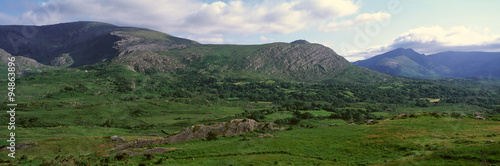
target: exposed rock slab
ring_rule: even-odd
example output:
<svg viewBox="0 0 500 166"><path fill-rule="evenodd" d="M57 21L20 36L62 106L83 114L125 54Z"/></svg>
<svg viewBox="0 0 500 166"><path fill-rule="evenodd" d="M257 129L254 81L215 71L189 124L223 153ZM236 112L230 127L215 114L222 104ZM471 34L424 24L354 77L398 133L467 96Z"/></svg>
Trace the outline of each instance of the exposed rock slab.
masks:
<svg viewBox="0 0 500 166"><path fill-rule="evenodd" d="M198 125L192 126L184 129L179 133L162 138L158 139L139 139L117 146L110 150L120 151L125 150L131 148L137 148L145 146L160 144L172 143L176 143L199 139L207 138L211 136L217 137L226 136L232 136L244 134L257 129L262 130L284 130L284 127L275 127L274 123L268 122L258 122L252 119L234 119L229 122L225 122L216 124L210 126Z"/></svg>

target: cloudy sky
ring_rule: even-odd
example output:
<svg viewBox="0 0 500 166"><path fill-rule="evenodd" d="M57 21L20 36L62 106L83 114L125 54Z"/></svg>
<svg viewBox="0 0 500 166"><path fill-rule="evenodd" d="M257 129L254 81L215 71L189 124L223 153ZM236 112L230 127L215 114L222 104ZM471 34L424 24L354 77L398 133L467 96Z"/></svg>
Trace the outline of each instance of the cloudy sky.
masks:
<svg viewBox="0 0 500 166"><path fill-rule="evenodd" d="M499 0L483 0L479 1L461 0L316 0L2 0L0 4L0 25L43 25L77 21L97 21L110 23L121 26L143 27L194 40L203 43L238 44L257 44L275 42L289 42L299 39L303 39L328 46L350 61L361 60L397 48L412 48L421 53L428 54L445 51L500 51L500 10L496 9L500 6Z"/></svg>

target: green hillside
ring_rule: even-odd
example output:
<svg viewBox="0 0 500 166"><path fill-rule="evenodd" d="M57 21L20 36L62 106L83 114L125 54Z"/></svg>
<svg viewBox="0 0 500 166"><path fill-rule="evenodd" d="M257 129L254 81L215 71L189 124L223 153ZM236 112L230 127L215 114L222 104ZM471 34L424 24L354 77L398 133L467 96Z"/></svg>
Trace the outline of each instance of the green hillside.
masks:
<svg viewBox="0 0 500 166"><path fill-rule="evenodd" d="M8 37L0 38L0 47L15 56L23 56L31 58L43 64L49 65L52 60L63 54L69 54L75 62L71 67L75 67L93 64L109 60L119 55L123 51L130 51L130 49L139 49L153 43L157 43L161 49L174 47L174 45L197 44L197 42L185 39L179 38L159 32L141 28L121 27L105 23L95 22L85 22L81 22L61 23L61 24L41 26L24 26L16 25L0 26L0 35ZM23 29L28 29L33 31L29 36L23 35ZM126 48L134 44L136 48ZM10 41L21 41L14 43Z"/></svg>
<svg viewBox="0 0 500 166"><path fill-rule="evenodd" d="M144 52L137 52L114 59L110 64L130 66L136 71L143 73L159 73L179 71L188 72L194 72L221 77L235 75L252 75L260 77L275 78L297 80L309 80L331 78L335 76L351 65L344 59L328 48L318 44L300 44L278 43L258 45L203 45L193 46L182 49L175 49L167 51L153 52L148 51Z"/></svg>

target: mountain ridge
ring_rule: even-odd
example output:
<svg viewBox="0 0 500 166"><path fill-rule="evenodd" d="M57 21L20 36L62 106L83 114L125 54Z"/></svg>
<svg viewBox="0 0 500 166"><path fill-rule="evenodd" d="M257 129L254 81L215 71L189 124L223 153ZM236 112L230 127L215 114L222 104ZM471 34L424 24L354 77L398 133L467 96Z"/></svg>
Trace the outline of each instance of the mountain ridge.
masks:
<svg viewBox="0 0 500 166"><path fill-rule="evenodd" d="M409 56L405 54L397 51L403 48L400 48L380 54L368 59L353 62L353 64L371 69L377 71L388 74L407 77L422 78L470 78L493 79L500 79L500 68L496 64L500 63L500 53L484 52L480 52L476 51L472 52L463 52L449 51L428 55L420 54L415 52ZM407 57L409 59L404 59L403 57ZM413 59L410 57L419 57Z"/></svg>
<svg viewBox="0 0 500 166"><path fill-rule="evenodd" d="M427 77L434 77L440 75L431 69L437 66L432 62L426 58L425 54L420 54L412 49L399 48L373 57L369 59L355 62L353 64L363 67L366 67L373 70L388 74L395 75L403 76L420 78Z"/></svg>
<svg viewBox="0 0 500 166"><path fill-rule="evenodd" d="M69 54L75 62L71 67L75 67L97 63L111 59L119 55L123 51L133 51L138 48L127 48L131 45L147 45L151 43L162 43L162 45L170 46L174 44L199 44L196 42L179 38L163 33L142 28L120 27L110 24L98 22L92 22L82 21L80 22L63 23L51 25L37 26L16 25L0 26L0 35L6 37L0 39L0 47L10 53L16 56L22 56L34 59L43 64L48 65L54 59L64 54ZM32 35L26 35L27 29L31 30ZM130 40L129 36L136 36ZM115 45L118 41L122 42Z"/></svg>
<svg viewBox="0 0 500 166"><path fill-rule="evenodd" d="M143 28L127 27L121 27L106 23L82 21L41 26L26 26L20 25L0 26L0 34L9 37L0 39L0 47L14 56L21 56L33 59L42 64L55 67L59 66L75 68L82 66L104 63L109 66L123 66L135 72L146 74L152 74L159 73L172 74L180 72L187 73L208 74L220 77L231 75L240 77L245 75L249 75L264 78L275 78L293 80L318 80L352 76L338 75L355 66L331 49L320 44L311 43L302 39L287 43L282 42L254 45L227 45L201 44L192 40L177 37L164 33ZM390 78L379 74L375 74L370 71L353 69L360 75L375 75ZM29 38L23 36L23 29L31 29L37 33ZM20 42L12 44L13 36L18 38Z"/></svg>

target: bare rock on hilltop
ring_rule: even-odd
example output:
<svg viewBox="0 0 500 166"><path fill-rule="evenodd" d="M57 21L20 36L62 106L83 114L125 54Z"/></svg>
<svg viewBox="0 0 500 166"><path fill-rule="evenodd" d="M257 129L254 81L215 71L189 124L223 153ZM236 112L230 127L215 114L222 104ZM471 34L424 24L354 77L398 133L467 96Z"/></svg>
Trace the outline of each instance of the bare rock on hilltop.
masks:
<svg viewBox="0 0 500 166"><path fill-rule="evenodd" d="M300 39L301 40L296 40L290 43L293 44L309 44L311 43L306 40Z"/></svg>

